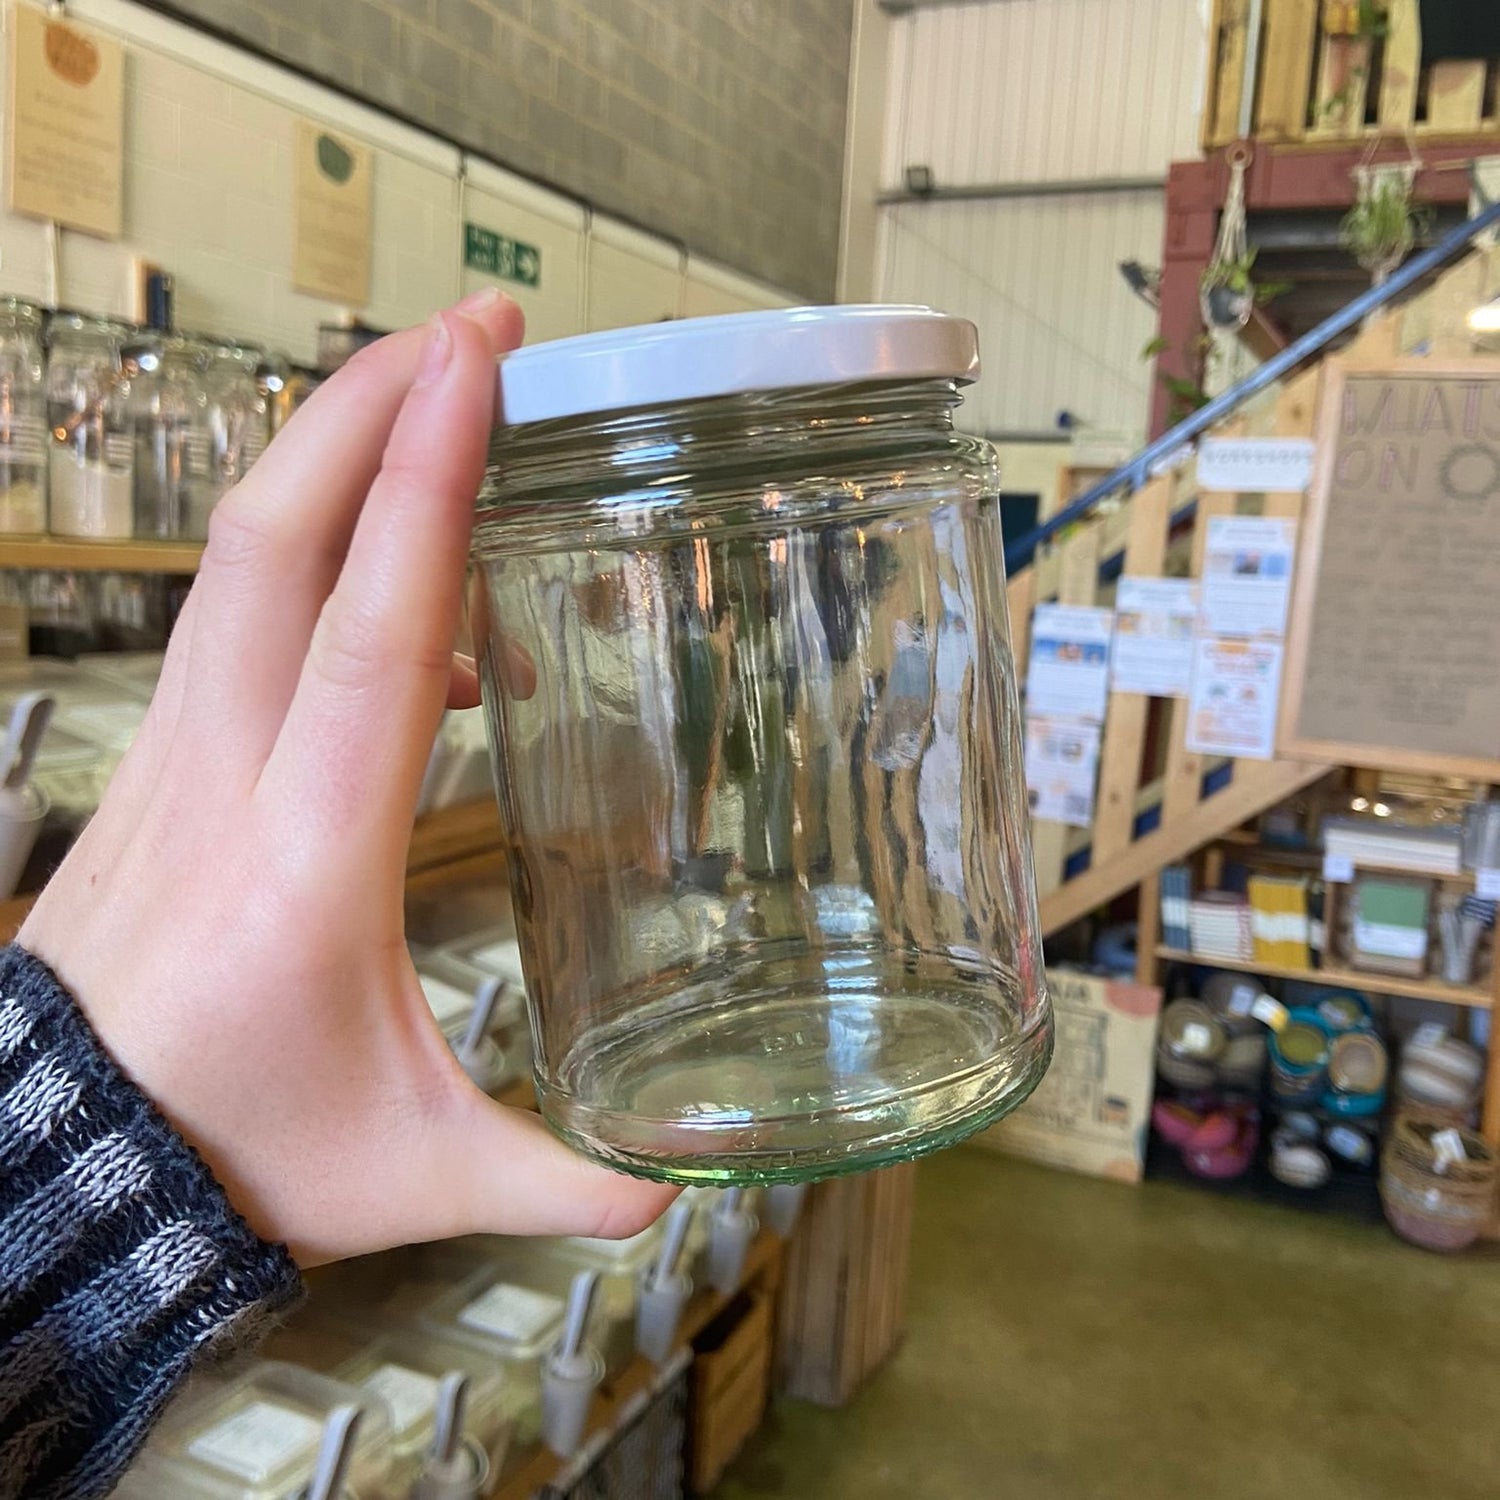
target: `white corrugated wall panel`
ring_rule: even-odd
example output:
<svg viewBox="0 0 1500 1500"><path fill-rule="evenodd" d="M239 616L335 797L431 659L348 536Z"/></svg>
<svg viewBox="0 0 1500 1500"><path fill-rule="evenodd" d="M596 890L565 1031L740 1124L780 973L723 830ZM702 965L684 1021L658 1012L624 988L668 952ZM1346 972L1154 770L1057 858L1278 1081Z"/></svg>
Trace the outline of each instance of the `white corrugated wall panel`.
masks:
<svg viewBox="0 0 1500 1500"><path fill-rule="evenodd" d="M896 128L888 131L887 181L898 183L907 164L928 165L941 185L1160 174L1169 161L1195 155L1206 38L1199 0L994 0L989 2L914 10L901 23L889 102Z"/></svg>
<svg viewBox="0 0 1500 1500"><path fill-rule="evenodd" d="M1206 39L1202 0L991 0L914 10L892 26L884 152L886 185L900 187L907 165L927 165L940 187L1164 177L1170 161L1195 155ZM966 426L992 432L1043 432L1067 409L1088 425L1145 429L1151 374L1139 355L1156 328L1153 313L1132 295L1117 272L1120 260L1160 263L1164 223L1163 194L1155 190L904 203L882 209L878 239L879 293L888 299L926 302L963 313L978 323L986 375L961 416Z"/></svg>
<svg viewBox="0 0 1500 1500"><path fill-rule="evenodd" d="M993 201L895 205L885 210L883 295L890 300L925 302L971 318L980 329L984 377L965 403L961 418L964 427L991 432L1037 432L1053 428L1059 410L1067 410L1088 425L1130 428L1143 425L1150 394L1150 371L1140 352L1155 330L1154 314L1127 291L1116 268L1122 259L1155 260L1163 235L1163 205L1154 193L1112 193Z"/></svg>

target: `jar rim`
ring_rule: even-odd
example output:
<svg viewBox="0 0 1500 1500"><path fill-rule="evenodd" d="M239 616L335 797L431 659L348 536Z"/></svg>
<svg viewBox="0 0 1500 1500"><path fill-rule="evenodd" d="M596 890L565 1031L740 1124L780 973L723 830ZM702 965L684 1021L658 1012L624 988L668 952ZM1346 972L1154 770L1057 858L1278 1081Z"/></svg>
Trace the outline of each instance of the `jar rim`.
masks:
<svg viewBox="0 0 1500 1500"><path fill-rule="evenodd" d="M756 392L876 381L938 379L971 384L979 375L977 332L971 322L920 305L866 305L762 310L688 319L580 335L521 348L498 361L497 427L513 428L540 422Z"/></svg>

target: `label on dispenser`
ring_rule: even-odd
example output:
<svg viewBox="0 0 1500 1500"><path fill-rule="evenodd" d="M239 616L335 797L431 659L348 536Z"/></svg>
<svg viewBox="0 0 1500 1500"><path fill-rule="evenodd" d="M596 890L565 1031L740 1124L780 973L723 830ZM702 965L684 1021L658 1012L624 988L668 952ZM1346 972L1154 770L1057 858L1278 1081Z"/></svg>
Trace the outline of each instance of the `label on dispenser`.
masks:
<svg viewBox="0 0 1500 1500"><path fill-rule="evenodd" d="M201 1462L256 1482L264 1481L283 1467L315 1452L322 1432L319 1423L300 1411L259 1399L250 1403L209 1428L187 1445L187 1454Z"/></svg>
<svg viewBox="0 0 1500 1500"><path fill-rule="evenodd" d="M506 1283L500 1283L493 1286L460 1313L459 1320L464 1325L515 1343L531 1342L543 1336L563 1317L564 1303L559 1297Z"/></svg>
<svg viewBox="0 0 1500 1500"><path fill-rule="evenodd" d="M103 447L104 459L109 467L116 470L132 471L134 466L134 443L131 434L109 433L104 436Z"/></svg>
<svg viewBox="0 0 1500 1500"><path fill-rule="evenodd" d="M1347 854L1331 852L1324 855L1322 870L1324 880L1333 883L1347 883L1353 881L1355 872L1353 861Z"/></svg>
<svg viewBox="0 0 1500 1500"><path fill-rule="evenodd" d="M17 413L10 418L7 432L0 436L0 461L16 464L39 465L45 461L46 427L40 415Z"/></svg>
<svg viewBox="0 0 1500 1500"><path fill-rule="evenodd" d="M1476 871L1476 880L1475 893L1480 899L1491 900L1500 900L1500 868L1481 868Z"/></svg>
<svg viewBox="0 0 1500 1500"><path fill-rule="evenodd" d="M362 1387L384 1400L390 1409L396 1434L402 1435L432 1415L436 1404L439 1382L434 1378L401 1365L386 1364L379 1367L362 1382Z"/></svg>

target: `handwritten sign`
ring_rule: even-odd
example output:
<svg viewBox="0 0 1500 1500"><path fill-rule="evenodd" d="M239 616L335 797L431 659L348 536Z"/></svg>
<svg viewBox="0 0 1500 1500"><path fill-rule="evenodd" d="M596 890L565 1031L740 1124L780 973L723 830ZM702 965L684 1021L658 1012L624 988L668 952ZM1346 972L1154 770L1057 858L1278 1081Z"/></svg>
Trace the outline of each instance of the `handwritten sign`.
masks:
<svg viewBox="0 0 1500 1500"><path fill-rule="evenodd" d="M1288 674L1289 734L1282 750L1320 759L1494 778L1500 775L1500 594L1494 583L1495 558L1500 557L1500 371L1491 363L1437 364L1411 359L1382 372L1332 367L1323 400L1319 474L1312 497L1307 560L1297 586Z"/></svg>
<svg viewBox="0 0 1500 1500"><path fill-rule="evenodd" d="M298 120L295 139L295 219L292 281L297 290L351 307L360 307L369 301L372 257L373 158L369 148L310 121Z"/></svg>
<svg viewBox="0 0 1500 1500"><path fill-rule="evenodd" d="M50 17L30 6L18 5L13 12L14 28L10 76L8 206L13 210L108 238L118 238L122 232L124 64L121 46L93 31Z"/></svg>

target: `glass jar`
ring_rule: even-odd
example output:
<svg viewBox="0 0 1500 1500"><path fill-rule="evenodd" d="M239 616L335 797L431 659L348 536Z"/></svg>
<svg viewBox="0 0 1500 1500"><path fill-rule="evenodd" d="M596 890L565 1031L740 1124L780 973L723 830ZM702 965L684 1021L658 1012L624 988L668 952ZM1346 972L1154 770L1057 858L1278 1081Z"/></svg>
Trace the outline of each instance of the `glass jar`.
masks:
<svg viewBox="0 0 1500 1500"><path fill-rule="evenodd" d="M236 343L220 343L213 346L207 372L207 387L211 441L210 469L214 503L240 480L265 448L269 434L269 394L261 389L259 370L265 355L257 348Z"/></svg>
<svg viewBox="0 0 1500 1500"><path fill-rule="evenodd" d="M126 348L127 364L137 371L132 381L131 402L136 458L135 533L147 539L205 538L207 514L211 503L211 430L205 372L209 349L200 341L179 335L152 336Z"/></svg>
<svg viewBox="0 0 1500 1500"><path fill-rule="evenodd" d="M539 1100L549 1123L582 1151L631 1172L679 1182L797 1181L899 1161L963 1138L1020 1103L1045 1072L1052 1040L1029 848L1015 676L1007 632L997 471L990 447L952 428L959 387L978 373L973 326L922 308L841 308L741 314L590 335L524 349L501 362L500 417L477 513L471 605L529 999Z"/></svg>
<svg viewBox="0 0 1500 1500"><path fill-rule="evenodd" d="M40 311L33 305L10 297L0 298L0 534L40 534L46 530L47 454L46 368Z"/></svg>
<svg viewBox="0 0 1500 1500"><path fill-rule="evenodd" d="M121 362L122 345L129 331L123 324L82 314L59 312L50 319L47 396L50 449L48 485L50 530L58 535L121 540L132 535L133 448L129 406L129 382Z"/></svg>

